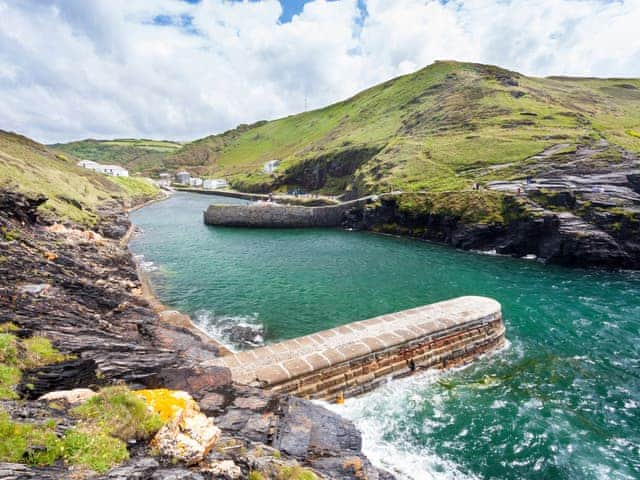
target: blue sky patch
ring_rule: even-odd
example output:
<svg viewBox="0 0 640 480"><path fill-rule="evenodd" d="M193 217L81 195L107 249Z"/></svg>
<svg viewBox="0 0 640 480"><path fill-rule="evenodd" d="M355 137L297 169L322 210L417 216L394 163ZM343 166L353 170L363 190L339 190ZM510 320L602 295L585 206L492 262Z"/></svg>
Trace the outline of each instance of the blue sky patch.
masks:
<svg viewBox="0 0 640 480"><path fill-rule="evenodd" d="M171 26L178 27L186 33L196 34L197 30L193 24L193 16L187 14L175 15L175 16L163 14L160 14L153 17L151 24L159 26ZM196 0L191 0L192 2Z"/></svg>

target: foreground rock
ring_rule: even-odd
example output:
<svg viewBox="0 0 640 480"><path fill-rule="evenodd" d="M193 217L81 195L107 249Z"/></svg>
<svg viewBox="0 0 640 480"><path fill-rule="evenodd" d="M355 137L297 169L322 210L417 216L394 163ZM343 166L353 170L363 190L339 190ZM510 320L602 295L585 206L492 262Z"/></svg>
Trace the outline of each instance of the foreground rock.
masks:
<svg viewBox="0 0 640 480"><path fill-rule="evenodd" d="M95 232L62 225L49 226L38 223L36 208L43 200L39 197L32 199L8 192L0 192L0 201L5 207L0 213L0 227L5 234L0 243L0 308L2 322L12 322L19 328L22 336L40 335L49 338L59 351L76 358L68 362L29 373L28 388L21 388L24 393L36 398L54 389L77 388L118 381L151 387L163 385L178 389L187 377L194 390L217 379L223 382L228 381L220 369L207 370L197 367L200 360L215 357L218 351L214 344L200 341L200 333L185 327L162 323L152 308L140 294L142 290L133 258L126 247ZM105 216L98 225L99 230L112 236L126 233L129 224L121 205L114 203L104 207ZM176 377L174 369L180 369L181 374Z"/></svg>
<svg viewBox="0 0 640 480"><path fill-rule="evenodd" d="M375 469L361 452L361 436L352 423L317 405L296 398L233 385L227 368L201 366L202 362L215 357L220 350L191 328L182 316L162 319L141 294L142 288L132 256L119 241L130 226L121 206L114 204L105 207L95 232L68 225L47 226L38 221L37 208L44 200L0 191L0 229L0 324L13 323L20 337L39 335L49 338L58 350L71 358L67 361L26 372L19 388L23 401L2 402L1 407L15 422L43 422L55 417L59 436L76 423L67 409L92 395L91 391L103 385L125 382L133 389L162 387L187 391L190 414L183 412L163 428L154 445L139 442L128 445L131 460L99 478L171 480L184 479L245 478L252 472L259 472L266 478L284 478L298 471L328 479L387 479L392 477ZM90 471L70 471L64 464L37 469L18 464L0 464L0 478L23 479L97 478Z"/></svg>
<svg viewBox="0 0 640 480"><path fill-rule="evenodd" d="M138 393L152 409L156 411L166 423L157 433L151 443L152 448L157 448L160 455L168 459L172 462L181 462L187 465L192 465L202 461L215 445L220 435L220 431L214 424L212 419L201 413L198 405L187 392L171 391L163 389L143 390Z"/></svg>

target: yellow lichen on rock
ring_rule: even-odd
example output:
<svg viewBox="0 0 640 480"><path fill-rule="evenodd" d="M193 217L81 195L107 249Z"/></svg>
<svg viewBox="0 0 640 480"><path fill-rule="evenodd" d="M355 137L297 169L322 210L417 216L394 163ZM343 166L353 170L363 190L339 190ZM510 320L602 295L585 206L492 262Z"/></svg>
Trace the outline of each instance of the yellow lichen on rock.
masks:
<svg viewBox="0 0 640 480"><path fill-rule="evenodd" d="M199 411L198 405L188 393L183 391L176 391L163 388L158 389L148 389L135 391L134 393L142 398L148 406L158 414L164 422L170 421L183 410L188 409Z"/></svg>
<svg viewBox="0 0 640 480"><path fill-rule="evenodd" d="M201 413L197 404L187 392L164 389L152 389L134 392L166 422L152 441L152 446L158 449L160 454L173 460L182 462L191 465L202 461L215 445L220 435L220 430L214 425L213 420Z"/></svg>

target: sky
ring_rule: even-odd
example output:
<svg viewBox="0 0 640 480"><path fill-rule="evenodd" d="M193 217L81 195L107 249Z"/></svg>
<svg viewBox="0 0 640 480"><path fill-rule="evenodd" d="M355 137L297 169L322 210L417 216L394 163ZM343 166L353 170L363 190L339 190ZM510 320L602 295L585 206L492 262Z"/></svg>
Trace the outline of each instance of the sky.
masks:
<svg viewBox="0 0 640 480"><path fill-rule="evenodd" d="M19 132L47 144L85 138L139 137L187 141L226 130L240 124L289 115L342 100L369 86L424 67L441 58L495 64L533 76L564 75L640 77L640 0L133 0L0 0L0 129Z"/></svg>

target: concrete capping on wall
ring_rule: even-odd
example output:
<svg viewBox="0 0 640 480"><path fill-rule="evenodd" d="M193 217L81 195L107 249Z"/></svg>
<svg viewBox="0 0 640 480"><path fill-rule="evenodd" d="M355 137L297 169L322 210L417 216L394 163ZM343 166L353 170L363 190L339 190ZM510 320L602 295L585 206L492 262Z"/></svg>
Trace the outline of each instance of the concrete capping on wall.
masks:
<svg viewBox="0 0 640 480"><path fill-rule="evenodd" d="M209 225L243 227L278 228L325 227L336 227L341 225L345 212L354 207L363 205L370 201L372 197L367 197L347 202L336 205L313 207L286 205L271 203L255 203L244 205L212 204L204 213L204 223Z"/></svg>
<svg viewBox="0 0 640 480"><path fill-rule="evenodd" d="M462 364L504 343L504 332L500 303L485 297L468 296L364 320L326 330L313 334L218 358L207 363L230 368L233 380L239 384L255 385L317 398L329 398L338 391L346 395L363 393L375 387L386 375L412 373L416 367L444 367Z"/></svg>

